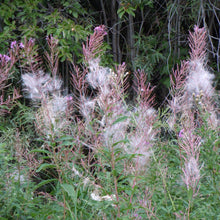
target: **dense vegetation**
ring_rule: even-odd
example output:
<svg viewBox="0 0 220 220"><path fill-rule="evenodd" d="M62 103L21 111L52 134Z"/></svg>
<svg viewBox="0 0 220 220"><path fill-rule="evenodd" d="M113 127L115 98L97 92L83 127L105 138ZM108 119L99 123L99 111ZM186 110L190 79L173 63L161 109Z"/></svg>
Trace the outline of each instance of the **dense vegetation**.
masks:
<svg viewBox="0 0 220 220"><path fill-rule="evenodd" d="M109 1L105 0L85 1L51 1L41 0L15 1L3 0L0 6L0 172L0 219L187 219L219 219L220 183L219 94L218 90L220 37L218 32L220 27L219 16L220 6L218 0L165 1L141 0Z"/></svg>

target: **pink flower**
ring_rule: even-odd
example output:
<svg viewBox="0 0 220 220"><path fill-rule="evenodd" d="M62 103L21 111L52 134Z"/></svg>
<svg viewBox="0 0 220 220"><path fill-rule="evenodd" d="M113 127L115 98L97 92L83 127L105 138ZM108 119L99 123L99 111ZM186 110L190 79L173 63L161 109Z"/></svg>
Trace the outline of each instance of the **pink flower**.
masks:
<svg viewBox="0 0 220 220"><path fill-rule="evenodd" d="M24 44L21 42L19 45L20 48L24 48Z"/></svg>
<svg viewBox="0 0 220 220"><path fill-rule="evenodd" d="M184 129L181 129L178 136L180 137L178 138L182 138L183 137Z"/></svg>
<svg viewBox="0 0 220 220"><path fill-rule="evenodd" d="M94 31L100 32L98 31L103 31L103 28L100 26L96 26L98 27L95 27Z"/></svg>
<svg viewBox="0 0 220 220"><path fill-rule="evenodd" d="M10 46L12 50L14 47L15 47L17 42L16 41L12 41L14 42L11 42L11 46Z"/></svg>
<svg viewBox="0 0 220 220"><path fill-rule="evenodd" d="M6 55L3 55L3 57L7 63L9 61L12 59L8 56Z"/></svg>
<svg viewBox="0 0 220 220"><path fill-rule="evenodd" d="M0 58L1 62L4 62L2 63L10 61L11 59L9 56L0 54Z"/></svg>
<svg viewBox="0 0 220 220"><path fill-rule="evenodd" d="M103 33L103 35L107 35L107 32L105 30L105 26L104 25L100 25L100 26L95 27L94 31L100 33L104 32Z"/></svg>
<svg viewBox="0 0 220 220"><path fill-rule="evenodd" d="M73 100L73 97L72 96L68 96L67 95L66 100L69 101Z"/></svg>
<svg viewBox="0 0 220 220"><path fill-rule="evenodd" d="M194 27L194 32L198 32L199 30L199 28L196 24Z"/></svg>
<svg viewBox="0 0 220 220"><path fill-rule="evenodd" d="M29 40L30 45L31 43L32 45L35 41L35 39L31 38Z"/></svg>

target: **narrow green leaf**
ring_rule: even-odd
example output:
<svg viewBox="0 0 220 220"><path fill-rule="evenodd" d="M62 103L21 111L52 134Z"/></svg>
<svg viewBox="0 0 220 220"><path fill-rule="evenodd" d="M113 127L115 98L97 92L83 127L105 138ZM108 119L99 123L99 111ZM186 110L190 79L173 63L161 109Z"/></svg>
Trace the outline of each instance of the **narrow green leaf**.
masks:
<svg viewBox="0 0 220 220"><path fill-rule="evenodd" d="M47 184L53 182L57 181L57 179L50 179L48 180L44 180L42 181L33 188L33 192L34 191L42 186Z"/></svg>
<svg viewBox="0 0 220 220"><path fill-rule="evenodd" d="M128 155L124 155L124 156L119 157L115 159L115 162L117 162L124 159L128 159Z"/></svg>
<svg viewBox="0 0 220 220"><path fill-rule="evenodd" d="M41 172L39 171L44 170L49 168L53 168L57 167L53 164L49 164L45 163L43 164L39 165L41 166L35 171L37 172Z"/></svg>
<svg viewBox="0 0 220 220"><path fill-rule="evenodd" d="M124 140L121 140L117 142L116 142L112 145L113 147L118 145L118 144L122 143L126 144L124 143L128 143L130 142L126 139L122 139Z"/></svg>
<svg viewBox="0 0 220 220"><path fill-rule="evenodd" d="M50 151L42 149L35 149L28 152L31 153L44 153L50 155L48 154L52 154Z"/></svg>
<svg viewBox="0 0 220 220"><path fill-rule="evenodd" d="M63 141L62 143L57 146L67 146L75 144L71 141Z"/></svg>
<svg viewBox="0 0 220 220"><path fill-rule="evenodd" d="M125 120L129 117L127 116L122 116L120 117L113 122L112 125L114 125L120 122L126 121Z"/></svg>
<svg viewBox="0 0 220 220"><path fill-rule="evenodd" d="M0 104L0 108L7 110L10 110L8 106L2 104L1 106Z"/></svg>
<svg viewBox="0 0 220 220"><path fill-rule="evenodd" d="M71 136L65 136L67 135L63 136L56 140L59 141L72 141L75 139Z"/></svg>

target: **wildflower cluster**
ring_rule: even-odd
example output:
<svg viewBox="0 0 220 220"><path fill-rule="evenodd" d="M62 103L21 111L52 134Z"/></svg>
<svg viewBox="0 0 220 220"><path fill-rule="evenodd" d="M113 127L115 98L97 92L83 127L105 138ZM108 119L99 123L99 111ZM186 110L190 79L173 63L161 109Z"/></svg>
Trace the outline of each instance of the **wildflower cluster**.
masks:
<svg viewBox="0 0 220 220"><path fill-rule="evenodd" d="M206 62L206 30L203 28L198 28L196 25L192 34L190 31L189 43L191 50L190 55L190 59L181 63L181 67L178 67L171 78L172 90L171 88L172 99L170 102L170 108L172 112L168 122L171 129L176 128L178 125L180 129L178 136L178 143L180 150L180 158L185 163L181 165L183 174L182 179L189 191L192 191L192 198L196 197L200 188L199 184L201 177L201 173L202 165L199 160L200 154L200 147L204 141L203 138L199 132L199 129L207 123L208 123L209 128L217 129L219 125L219 120L217 117L217 113L214 106L214 92L213 83L214 75L207 69ZM189 205L191 205L191 199ZM187 214L189 217L189 212Z"/></svg>
<svg viewBox="0 0 220 220"><path fill-rule="evenodd" d="M67 110L69 101L71 101L69 96L62 96L62 81L56 76L57 70L58 61L56 53L54 55L54 49L57 44L57 40L55 40L52 36L47 38L48 45L51 53L46 52L46 56L51 70L52 70L52 77L50 74L46 73L33 63L35 60L39 60L38 55L33 51L34 45L34 41L35 40L31 39L25 43L25 51L27 51L30 56L32 56L33 60L27 60L24 64L24 69L33 71L25 73L22 76L23 85L25 96L33 101L34 101L35 105L41 105L36 115L36 120L37 130L42 134L48 137L55 136L63 130L65 130L65 128L68 124L67 115Z"/></svg>
<svg viewBox="0 0 220 220"><path fill-rule="evenodd" d="M91 117L91 113L95 111L95 107L99 109L100 119L99 121L101 129L101 138L105 146L109 148L116 143L121 141L127 138L128 143L123 142L118 145L128 154L135 154L137 155L134 160L135 164L132 169L133 171L138 172L143 171L146 169L153 146L152 142L157 134L157 130L152 128L157 120L157 112L152 108L153 98L152 93L153 89L147 83L146 74L142 71L136 72L135 76L136 76L138 82L136 86L138 88L137 93L137 106L130 110L125 101L125 91L128 86L127 79L126 67L124 63L115 68L116 72L109 68L101 66L99 57L95 58L97 50L98 49L106 33L102 25L101 27L97 27L87 43L83 48L84 53L89 70L86 79L90 86L97 91L95 98L90 99L83 97L81 99L81 111L88 123L95 119ZM128 131L130 126L130 133Z"/></svg>
<svg viewBox="0 0 220 220"><path fill-rule="evenodd" d="M21 97L15 89L12 98L7 92L8 85L15 64L19 59L19 67L22 72L21 76L24 98L31 100L31 107L19 105L15 120L21 126L13 130L14 137L9 139L8 130L0 128L0 152L3 152L4 161L11 159L4 156L9 151L7 146L12 146L14 152L11 172L7 172L4 189L13 195L12 182L17 182L22 186L19 195L28 192L29 188L32 194L28 202L43 198L43 203L51 207L59 207L54 213L59 213L58 218L71 219L91 218L104 219L170 219L174 218L185 219L195 215L201 217L200 211L207 208L206 200L216 208L214 197L218 190L219 174L218 153L219 137L219 120L215 100L215 91L213 86L214 76L207 67L206 46L206 29L195 26L194 31L189 35L190 57L188 61L182 61L170 77L171 85L167 110L161 111L155 108L154 87L148 82L147 75L143 70L136 70L133 74L133 87L135 96L131 102L127 102L127 94L130 74L126 70L126 63L110 68L101 65L102 46L106 32L105 26L101 25L96 28L83 47L84 63L79 67L72 63L68 63L71 67L71 78L72 88L71 95L66 95L62 79L59 76L59 57L58 40L51 35L46 37L48 49L45 53L46 66L50 69L46 73L34 39L25 40L20 43L13 41L7 54L0 54L0 117L9 112L14 100ZM26 116L31 114L31 120L23 121ZM46 209L46 218L52 218ZM26 140L26 130L31 133ZM5 203L0 198L0 206ZM199 202L204 205L199 210ZM208 188L211 181L213 189ZM24 128L27 124L31 129ZM213 208L210 212L217 213Z"/></svg>

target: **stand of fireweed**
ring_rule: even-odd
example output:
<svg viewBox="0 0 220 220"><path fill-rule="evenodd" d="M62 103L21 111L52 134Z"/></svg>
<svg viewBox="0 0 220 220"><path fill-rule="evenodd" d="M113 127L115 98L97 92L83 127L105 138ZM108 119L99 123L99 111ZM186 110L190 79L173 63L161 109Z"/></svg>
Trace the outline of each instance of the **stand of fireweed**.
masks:
<svg viewBox="0 0 220 220"><path fill-rule="evenodd" d="M153 149L153 142L158 131L154 126L157 120L157 113L152 107L153 103L152 90L146 83L147 79L143 71L136 72L135 76L137 79L137 106L130 111L124 99L124 92L127 87L125 68L125 64L119 66L115 68L115 72L108 68L100 66L99 51L104 37L106 33L103 26L95 29L94 33L83 48L85 58L86 70L80 74L79 68L74 66L76 74L72 74L74 87L78 91L74 96L75 100L70 96L64 97L61 90L62 82L57 78L56 71L52 71L52 77L35 67L29 68L32 71L22 75L24 90L27 97L34 101L35 105L39 105L39 109L36 114L36 132L48 140L42 146L42 150L37 152L46 153L50 163L41 164L37 172L51 168L55 168L59 178L59 182L65 191L73 186L68 184L63 185L64 167L61 167L65 161L65 167L69 167L68 163L72 163L73 167L74 175L80 177L83 182L91 183L95 186L95 190L91 194L91 199L100 198L109 198L116 199L118 212L117 216L120 216L120 196L118 190L118 186L119 176L126 174L133 175L132 179L132 190L137 184L138 175L144 172L149 163L149 158ZM88 171L89 167L86 167L83 157L76 156L77 152L82 153L83 148L88 148L89 152L87 160L89 164L90 158L96 156L96 163L106 163L110 166L113 179L114 189L112 189L110 195L100 196L97 189L102 187L96 184L99 180L94 181L85 176ZM76 123L77 129L74 131L70 125L71 121L71 104L81 113L83 117L82 121L76 116L72 123ZM47 53L47 59L51 70L58 69L53 65L58 65L55 58ZM97 93L93 99L85 96L88 83ZM103 161L102 157L97 157L105 148L109 149L110 161ZM54 51L56 44L56 40L51 37L47 39L50 51ZM85 171L78 172L75 167L79 159ZM123 170L116 171L116 160L119 167L124 166ZM62 135L72 133L72 139ZM125 154L130 155L131 159L127 162ZM71 145L65 149L63 143ZM79 145L78 149L74 148L77 141ZM131 194L129 201L132 202L133 194ZM71 139L74 142L64 142Z"/></svg>
<svg viewBox="0 0 220 220"><path fill-rule="evenodd" d="M72 80L73 90L71 95L63 95L63 85L58 73L58 41L51 36L47 37L48 50L45 55L49 71L46 74L33 39L25 40L23 44L12 43L12 48L20 48L17 57L22 73L23 90L25 97L32 101L32 109L25 108L18 104L19 110L14 120L20 127L15 129L14 138L8 138L7 133L2 131L3 135L0 140L6 150L10 146L15 152L15 159L18 166L18 177L14 171L7 175L8 179L14 178L14 182L19 181L20 192L4 185L4 197L10 197L12 201L20 201L19 205L10 207L11 202L0 200L3 210L8 210L2 217L14 216L18 218L30 216L35 219L84 219L88 218L97 219L160 219L191 218L217 217L218 210L219 180L219 141L218 134L219 122L216 105L214 101L215 92L212 86L213 75L207 70L205 52L205 39L206 33L204 29L195 28L189 39L191 49L190 58L174 71L171 77L171 99L169 103L169 111L160 112L153 108L155 102L153 88L147 81L146 74L140 70L134 72L136 99L132 106L126 103L126 91L128 87L126 64L119 65L112 69L101 65L102 44L106 33L105 26L95 27L94 32L83 46L84 64L81 68L73 64ZM25 139L23 131L24 126L35 135L34 145L30 140L31 135ZM28 129L34 117L34 128ZM32 115L32 120L27 121L28 112ZM27 122L22 122L26 116ZM23 175L26 171L28 178ZM26 197L21 200L21 195ZM8 160L8 164L14 164Z"/></svg>
<svg viewBox="0 0 220 220"><path fill-rule="evenodd" d="M183 172L182 178L187 188L188 194L188 200L189 198L187 213L183 214L189 219L194 199L199 193L199 184L201 177L201 170L203 165L199 163L200 149L202 142L205 142L204 138L201 134L200 131L203 126L207 126L213 130L219 128L219 120L217 117L217 112L214 105L214 89L212 85L214 77L214 75L209 72L206 63L206 36L207 34L204 28L199 28L195 25L194 32L190 32L189 40L190 52L190 59L181 63L181 67L176 70L171 78L171 88L172 99L170 102L170 108L172 111L171 117L169 120L169 124L172 128L177 126L180 129L177 140L178 141L181 165L180 165Z"/></svg>

